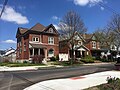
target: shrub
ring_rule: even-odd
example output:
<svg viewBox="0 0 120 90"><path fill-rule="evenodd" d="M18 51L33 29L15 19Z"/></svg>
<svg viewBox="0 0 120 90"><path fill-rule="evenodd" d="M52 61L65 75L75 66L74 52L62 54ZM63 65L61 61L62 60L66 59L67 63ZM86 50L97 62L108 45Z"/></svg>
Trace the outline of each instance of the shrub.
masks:
<svg viewBox="0 0 120 90"><path fill-rule="evenodd" d="M56 61L56 58L55 57L51 57L50 60L51 61Z"/></svg>
<svg viewBox="0 0 120 90"><path fill-rule="evenodd" d="M82 62L87 63L94 63L94 60L88 59L81 59Z"/></svg>
<svg viewBox="0 0 120 90"><path fill-rule="evenodd" d="M43 60L44 56L42 55L35 55L33 58L33 63L40 63L41 64Z"/></svg>
<svg viewBox="0 0 120 90"><path fill-rule="evenodd" d="M118 78L113 77L112 79L112 77L108 77L107 80L107 88L109 88L104 90L120 90L120 79Z"/></svg>
<svg viewBox="0 0 120 90"><path fill-rule="evenodd" d="M56 62L58 60L59 62L59 55L56 56Z"/></svg>
<svg viewBox="0 0 120 90"><path fill-rule="evenodd" d="M29 63L27 61L23 61L23 63Z"/></svg>
<svg viewBox="0 0 120 90"><path fill-rule="evenodd" d="M87 63L94 63L94 59L93 61L94 58L91 56L85 56L87 57L83 57L81 60L82 62Z"/></svg>

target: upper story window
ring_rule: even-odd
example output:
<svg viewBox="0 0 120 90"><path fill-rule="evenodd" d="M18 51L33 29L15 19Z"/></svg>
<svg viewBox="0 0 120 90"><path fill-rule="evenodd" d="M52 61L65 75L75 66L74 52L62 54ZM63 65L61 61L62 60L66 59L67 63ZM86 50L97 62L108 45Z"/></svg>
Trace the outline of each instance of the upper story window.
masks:
<svg viewBox="0 0 120 90"><path fill-rule="evenodd" d="M19 42L19 46L22 46L22 44L23 43Z"/></svg>
<svg viewBox="0 0 120 90"><path fill-rule="evenodd" d="M78 45L82 45L82 41L78 41Z"/></svg>
<svg viewBox="0 0 120 90"><path fill-rule="evenodd" d="M26 41L24 44L24 51L26 51Z"/></svg>
<svg viewBox="0 0 120 90"><path fill-rule="evenodd" d="M92 48L96 48L96 42L94 41L92 41Z"/></svg>
<svg viewBox="0 0 120 90"><path fill-rule="evenodd" d="M32 40L34 42L39 42L39 37L33 37Z"/></svg>
<svg viewBox="0 0 120 90"><path fill-rule="evenodd" d="M52 37L48 37L48 43L50 44L54 44L54 38Z"/></svg>
<svg viewBox="0 0 120 90"><path fill-rule="evenodd" d="M53 33L53 28L49 28L49 33Z"/></svg>

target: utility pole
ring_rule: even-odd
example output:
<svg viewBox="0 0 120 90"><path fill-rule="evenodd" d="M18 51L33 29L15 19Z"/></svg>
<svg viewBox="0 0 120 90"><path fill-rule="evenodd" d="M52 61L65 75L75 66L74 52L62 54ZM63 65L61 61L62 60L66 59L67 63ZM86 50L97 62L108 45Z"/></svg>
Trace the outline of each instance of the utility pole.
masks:
<svg viewBox="0 0 120 90"><path fill-rule="evenodd" d="M3 5L0 15L0 19L5 9L5 7L7 4L8 0L5 0Z"/></svg>

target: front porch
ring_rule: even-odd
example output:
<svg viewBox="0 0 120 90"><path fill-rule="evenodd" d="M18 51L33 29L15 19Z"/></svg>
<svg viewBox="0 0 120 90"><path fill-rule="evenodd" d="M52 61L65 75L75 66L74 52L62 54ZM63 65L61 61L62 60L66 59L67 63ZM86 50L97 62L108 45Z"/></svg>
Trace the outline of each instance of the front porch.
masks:
<svg viewBox="0 0 120 90"><path fill-rule="evenodd" d="M84 57L90 54L89 51L89 49L82 45L80 46L76 46L74 49L73 55L75 55L73 57L77 59L83 58ZM72 50L69 50L70 58L72 57Z"/></svg>
<svg viewBox="0 0 120 90"><path fill-rule="evenodd" d="M47 48L42 45L38 44L30 44L29 47L29 60L32 60L34 56L41 56L45 58L46 60L47 58Z"/></svg>

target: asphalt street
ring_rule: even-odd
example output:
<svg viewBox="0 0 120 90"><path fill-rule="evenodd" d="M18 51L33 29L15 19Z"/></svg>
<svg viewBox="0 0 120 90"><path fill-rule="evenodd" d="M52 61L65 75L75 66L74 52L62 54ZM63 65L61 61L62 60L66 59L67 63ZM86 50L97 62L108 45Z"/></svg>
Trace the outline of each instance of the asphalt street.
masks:
<svg viewBox="0 0 120 90"><path fill-rule="evenodd" d="M44 69L33 71L20 71L18 72L19 71L13 72L0 72L0 90L22 90L27 87L38 82L52 79L61 78L66 78L71 77L84 75L97 72L112 70L114 70L114 64L105 64L101 65L94 65L86 66L88 65L83 66L69 67L62 68L58 69L59 68L55 69Z"/></svg>

